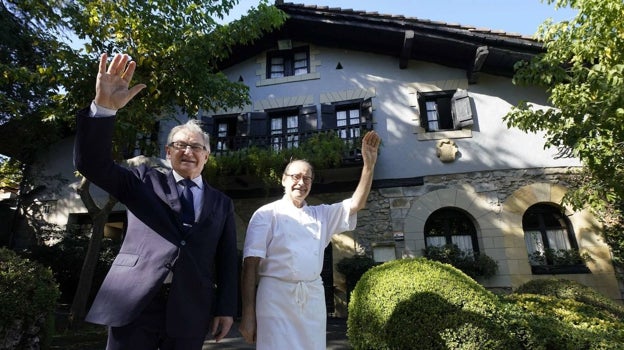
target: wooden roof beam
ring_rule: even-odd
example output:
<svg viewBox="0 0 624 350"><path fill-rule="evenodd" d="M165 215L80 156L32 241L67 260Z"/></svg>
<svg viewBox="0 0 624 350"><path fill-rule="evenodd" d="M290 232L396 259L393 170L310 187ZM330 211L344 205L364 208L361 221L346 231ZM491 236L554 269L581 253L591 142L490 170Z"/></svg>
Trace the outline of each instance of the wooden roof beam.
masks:
<svg viewBox="0 0 624 350"><path fill-rule="evenodd" d="M487 57L489 53L488 46L479 46L475 51L474 57L467 71L468 84L476 84L478 80L479 72L480 72Z"/></svg>
<svg viewBox="0 0 624 350"><path fill-rule="evenodd" d="M414 39L415 34L413 30L406 30L404 34L404 39L399 61L399 69L403 69L407 68L409 60L412 50Z"/></svg>

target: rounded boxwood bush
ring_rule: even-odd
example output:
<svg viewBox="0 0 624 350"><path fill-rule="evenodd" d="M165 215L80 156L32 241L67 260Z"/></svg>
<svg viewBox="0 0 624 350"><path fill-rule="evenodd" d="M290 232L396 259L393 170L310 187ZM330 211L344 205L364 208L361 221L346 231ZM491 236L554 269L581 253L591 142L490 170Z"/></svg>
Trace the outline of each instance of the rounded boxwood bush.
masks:
<svg viewBox="0 0 624 350"><path fill-rule="evenodd" d="M505 298L523 311L524 319L528 320L532 335L530 345L526 349L563 350L573 350L580 349L593 350L624 349L624 324L607 311L572 299L561 299L556 297L536 294L513 294Z"/></svg>
<svg viewBox="0 0 624 350"><path fill-rule="evenodd" d="M30 260L21 258L15 252L0 247L0 349L26 349L39 348L41 344L47 342L52 325L49 321L55 308L60 292L50 269Z"/></svg>
<svg viewBox="0 0 624 350"><path fill-rule="evenodd" d="M504 320L500 301L496 295L490 292L456 268L450 265L422 258L415 258L391 261L372 268L365 273L354 288L348 308L347 333L350 344L356 349L520 349L516 335L505 328L509 323Z"/></svg>
<svg viewBox="0 0 624 350"><path fill-rule="evenodd" d="M522 285L512 294L503 298L508 302L512 303L517 309L521 309L529 323L532 334L532 341L530 349L624 349L624 325L623 321L624 308L620 305L589 287L575 281L559 278L544 278L530 281Z"/></svg>
<svg viewBox="0 0 624 350"><path fill-rule="evenodd" d="M547 278L529 281L518 287L515 294L535 294L555 297L561 299L570 299L590 305L609 313L620 321L624 321L624 307L593 289L578 282L567 279L559 278Z"/></svg>

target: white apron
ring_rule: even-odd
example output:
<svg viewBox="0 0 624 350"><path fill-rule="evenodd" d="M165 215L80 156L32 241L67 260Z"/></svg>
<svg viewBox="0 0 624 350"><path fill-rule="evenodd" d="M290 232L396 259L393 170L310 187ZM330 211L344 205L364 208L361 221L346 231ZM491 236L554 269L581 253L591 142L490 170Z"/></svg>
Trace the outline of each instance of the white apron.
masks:
<svg viewBox="0 0 624 350"><path fill-rule="evenodd" d="M257 338L256 343L256 350L326 350L326 310L324 290L320 274L323 264L323 253L333 234L355 229L357 215L349 216L350 200L330 205L295 207L288 199L282 199L264 206L257 210L250 221L245 241L244 257L253 256L262 258L258 272L260 277L256 299Z"/></svg>

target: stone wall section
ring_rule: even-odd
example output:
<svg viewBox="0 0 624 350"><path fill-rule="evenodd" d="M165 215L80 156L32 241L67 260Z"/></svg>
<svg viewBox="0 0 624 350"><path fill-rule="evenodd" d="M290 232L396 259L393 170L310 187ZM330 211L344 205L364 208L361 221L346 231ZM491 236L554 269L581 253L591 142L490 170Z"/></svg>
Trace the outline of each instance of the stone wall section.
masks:
<svg viewBox="0 0 624 350"><path fill-rule="evenodd" d="M562 167L484 172L476 172L425 177L423 186L378 188L371 191L367 208L359 213L357 228L352 233L357 253L374 256L373 251L377 245L394 244L397 258L421 256L424 248L424 225L431 212L444 207L454 207L465 211L473 220L476 228L480 250L498 262L500 271L493 277L479 282L491 289L509 291L532 279L554 277L572 279L594 288L613 299L622 301L622 295L611 263L610 250L600 235L600 224L588 211L572 212L570 208L565 208L581 252L588 252L594 259L587 264L592 274L536 275L531 273L522 226L522 215L532 204L548 202L559 205L570 184L570 178L579 168Z"/></svg>

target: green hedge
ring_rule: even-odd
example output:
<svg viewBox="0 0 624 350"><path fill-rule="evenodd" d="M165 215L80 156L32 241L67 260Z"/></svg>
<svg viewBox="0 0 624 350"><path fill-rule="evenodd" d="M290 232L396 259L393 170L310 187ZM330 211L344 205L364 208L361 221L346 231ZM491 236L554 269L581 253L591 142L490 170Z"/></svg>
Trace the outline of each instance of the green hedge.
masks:
<svg viewBox="0 0 624 350"><path fill-rule="evenodd" d="M48 341L52 327L51 318L60 294L58 287L50 269L30 260L21 258L15 252L0 247L0 349L24 349L39 348Z"/></svg>
<svg viewBox="0 0 624 350"><path fill-rule="evenodd" d="M590 288L569 280L556 279L532 281L522 286L513 295L499 296L488 291L468 276L450 265L422 258L395 260L372 268L361 277L352 293L349 308L347 337L354 349L484 349L587 350L610 349L624 349L624 324L621 317L623 312L622 306L601 295Z"/></svg>
<svg viewBox="0 0 624 350"><path fill-rule="evenodd" d="M497 296L487 290L456 268L450 265L422 258L414 258L391 261L368 270L358 282L350 300L347 335L351 345L357 349L519 349L517 339L504 328L506 324L502 318L504 314Z"/></svg>
<svg viewBox="0 0 624 350"><path fill-rule="evenodd" d="M530 281L520 286L515 292L517 294L536 294L555 297L561 299L571 299L586 304L590 305L609 313L611 317L617 318L620 322L624 322L624 307L616 303L611 299L601 294L589 287L581 284L575 281L559 278L544 278Z"/></svg>
<svg viewBox="0 0 624 350"><path fill-rule="evenodd" d="M534 342L531 349L568 349L572 350L581 349L624 349L624 325L623 321L624 308L620 305L589 287L574 281L565 279L548 278L529 281L522 285L511 295L503 298L523 311L525 319L529 320L533 335Z"/></svg>

